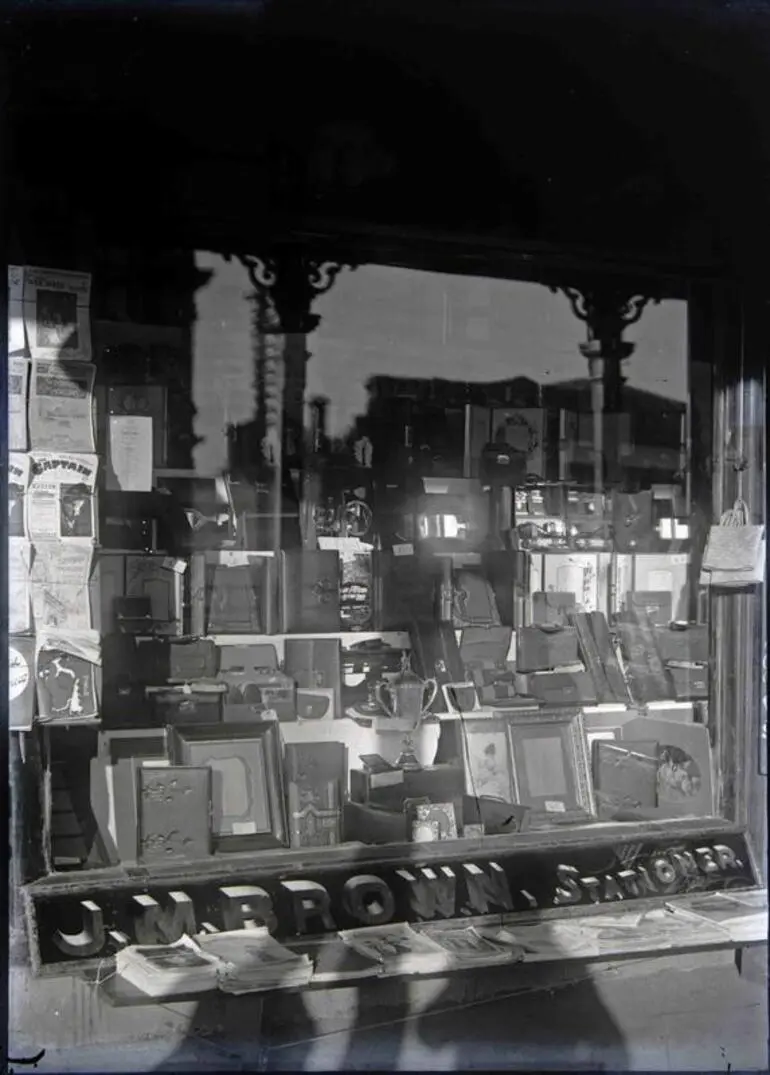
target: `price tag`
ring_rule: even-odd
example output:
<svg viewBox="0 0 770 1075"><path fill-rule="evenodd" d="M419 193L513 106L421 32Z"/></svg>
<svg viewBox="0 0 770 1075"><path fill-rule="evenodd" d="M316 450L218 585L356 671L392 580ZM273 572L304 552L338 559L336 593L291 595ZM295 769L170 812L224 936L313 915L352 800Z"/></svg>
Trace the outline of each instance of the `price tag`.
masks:
<svg viewBox="0 0 770 1075"><path fill-rule="evenodd" d="M409 556L414 555L414 546L410 543L405 543L401 544L393 545L393 554L396 556Z"/></svg>
<svg viewBox="0 0 770 1075"><path fill-rule="evenodd" d="M564 803L560 801L545 800L544 806L547 813L566 813L566 808Z"/></svg>

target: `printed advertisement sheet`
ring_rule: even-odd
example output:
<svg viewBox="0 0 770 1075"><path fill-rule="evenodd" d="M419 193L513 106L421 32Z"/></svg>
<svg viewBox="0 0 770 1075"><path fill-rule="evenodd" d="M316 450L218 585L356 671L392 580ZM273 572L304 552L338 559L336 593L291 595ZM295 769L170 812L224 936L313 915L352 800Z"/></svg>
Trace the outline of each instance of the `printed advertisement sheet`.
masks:
<svg viewBox="0 0 770 1075"><path fill-rule="evenodd" d="M22 538L10 537L8 543L8 629L10 633L23 633L29 630L31 626L30 587L30 572L31 550L30 544Z"/></svg>
<svg viewBox="0 0 770 1075"><path fill-rule="evenodd" d="M89 545L94 543L96 534L96 501L95 490L98 462L95 455L35 451L31 453L30 482L26 499L27 532L32 540L41 541L55 540L72 541Z"/></svg>
<svg viewBox="0 0 770 1075"><path fill-rule="evenodd" d="M36 663L38 692L39 720L48 723L71 723L81 720L92 720L98 718L97 669L101 662L98 633L90 631L76 632L51 630L38 635L38 645Z"/></svg>
<svg viewBox="0 0 770 1075"><path fill-rule="evenodd" d="M9 452L8 459L8 538L23 538L27 536L26 504L26 496L29 483L30 458L27 454L21 453Z"/></svg>
<svg viewBox="0 0 770 1075"><path fill-rule="evenodd" d="M90 329L90 302L91 274L25 267L23 277L24 317L30 352L33 358L69 359L89 362L92 353Z"/></svg>
<svg viewBox="0 0 770 1075"><path fill-rule="evenodd" d="M38 543L34 546L31 574L31 593L35 628L38 633L44 630L77 631L90 630L92 625L89 585L93 554L92 546L84 543L50 541Z"/></svg>
<svg viewBox="0 0 770 1075"><path fill-rule="evenodd" d="M43 359L34 359L32 365L29 406L29 432L32 449L77 452L95 452L95 441L93 411L93 390L95 370L92 365L80 362L61 362Z"/></svg>
<svg viewBox="0 0 770 1075"><path fill-rule="evenodd" d="M27 400L29 380L29 363L26 359L17 357L9 357L8 362L8 448L12 451L25 451L28 445L27 440Z"/></svg>

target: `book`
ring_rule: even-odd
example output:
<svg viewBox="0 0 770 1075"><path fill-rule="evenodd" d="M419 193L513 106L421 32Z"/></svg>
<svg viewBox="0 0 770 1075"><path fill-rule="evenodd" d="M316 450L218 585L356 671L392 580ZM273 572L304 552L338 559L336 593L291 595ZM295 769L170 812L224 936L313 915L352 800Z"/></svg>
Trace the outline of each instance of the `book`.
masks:
<svg viewBox="0 0 770 1075"><path fill-rule="evenodd" d="M729 891L723 892L702 894L690 897L673 905L680 914L689 915L727 931L734 942L767 940L768 932L768 902L766 890Z"/></svg>
<svg viewBox="0 0 770 1075"><path fill-rule="evenodd" d="M429 933L430 939L441 946L448 954L455 965L463 966L484 965L499 963L504 963L523 958L523 951L514 945L497 942L493 938L486 936L473 927L449 928L430 928Z"/></svg>
<svg viewBox="0 0 770 1075"><path fill-rule="evenodd" d="M346 780L345 747L342 742L317 742L313 743L290 743L285 745L285 779L287 788L290 840L292 847L320 847L333 846L341 842L343 788Z"/></svg>
<svg viewBox="0 0 770 1075"><path fill-rule="evenodd" d="M211 852L211 769L207 767L167 766L156 768L141 766L137 769L138 789L138 860L142 862L162 862L181 859L190 860L207 857Z"/></svg>
<svg viewBox="0 0 770 1075"><path fill-rule="evenodd" d="M378 976L382 970L382 964L378 961L362 954L335 936L332 940L322 940L292 945L292 950L298 953L307 955L313 961L314 967L312 980L313 984L336 982Z"/></svg>

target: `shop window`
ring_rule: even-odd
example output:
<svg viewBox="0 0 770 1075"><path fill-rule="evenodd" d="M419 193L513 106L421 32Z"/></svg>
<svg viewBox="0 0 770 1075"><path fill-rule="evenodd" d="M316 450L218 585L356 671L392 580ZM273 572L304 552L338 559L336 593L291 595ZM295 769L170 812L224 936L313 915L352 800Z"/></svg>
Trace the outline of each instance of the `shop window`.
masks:
<svg viewBox="0 0 770 1075"><path fill-rule="evenodd" d="M700 561L713 504L701 447L711 439L711 388L691 383L686 288L651 291L637 321L608 338L559 289L540 283L369 265L324 275L324 266L286 256L260 266L201 252L153 262L147 311L188 311L190 324L131 332L102 295L91 341L87 290L67 315L91 348L50 369L63 315L45 287L12 293L12 373L18 383L11 500L13 723L39 738L42 859L49 871L182 863L311 847L342 855L347 847L516 839L595 830L716 819L730 753L723 740L726 715L714 710L710 598ZM111 258L108 287L121 289L115 272L127 259ZM172 266L164 295L157 266ZM48 335L37 330L48 309Z"/></svg>

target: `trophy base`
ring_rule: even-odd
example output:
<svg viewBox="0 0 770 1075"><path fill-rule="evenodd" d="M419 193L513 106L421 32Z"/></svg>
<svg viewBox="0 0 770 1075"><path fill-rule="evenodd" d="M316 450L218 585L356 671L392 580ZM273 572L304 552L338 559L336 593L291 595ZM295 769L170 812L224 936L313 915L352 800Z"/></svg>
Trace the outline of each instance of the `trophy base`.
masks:
<svg viewBox="0 0 770 1075"><path fill-rule="evenodd" d="M410 771L418 771L423 769L423 767L412 750L403 750L394 764L397 768Z"/></svg>

